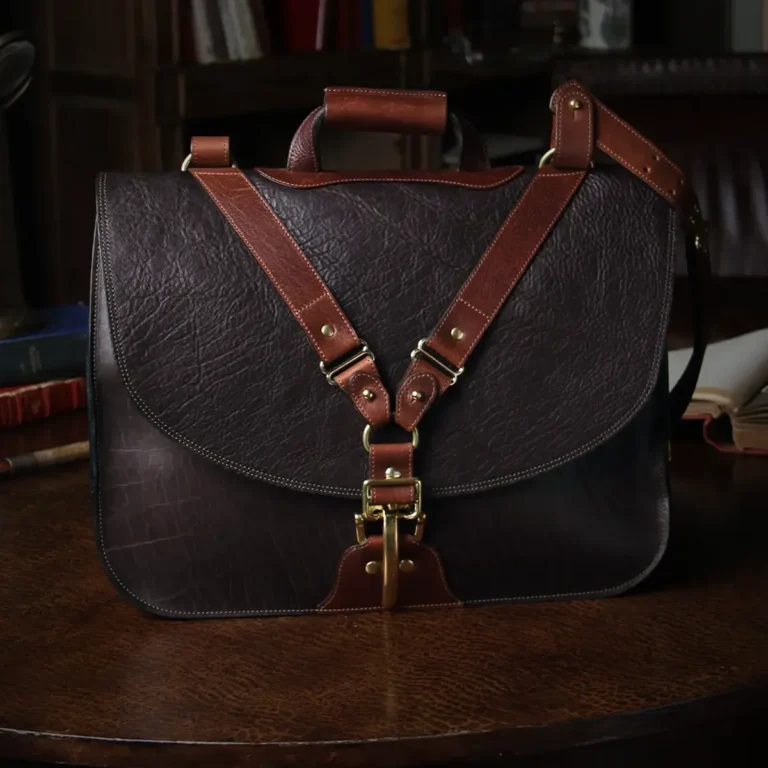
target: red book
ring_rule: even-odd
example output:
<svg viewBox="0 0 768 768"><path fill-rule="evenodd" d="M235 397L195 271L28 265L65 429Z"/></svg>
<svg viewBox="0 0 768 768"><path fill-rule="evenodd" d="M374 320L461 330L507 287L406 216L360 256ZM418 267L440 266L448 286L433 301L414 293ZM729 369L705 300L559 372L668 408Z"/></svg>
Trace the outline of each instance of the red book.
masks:
<svg viewBox="0 0 768 768"><path fill-rule="evenodd" d="M358 50L361 45L361 5L360 0L337 0L336 29L336 50Z"/></svg>
<svg viewBox="0 0 768 768"><path fill-rule="evenodd" d="M316 51L317 32L320 7L320 0L284 0L281 4L283 15L283 25L286 48L287 52Z"/></svg>
<svg viewBox="0 0 768 768"><path fill-rule="evenodd" d="M57 413L85 408L86 404L86 383L84 378L70 379L4 388L0 388L0 428L17 426L25 422L41 419Z"/></svg>

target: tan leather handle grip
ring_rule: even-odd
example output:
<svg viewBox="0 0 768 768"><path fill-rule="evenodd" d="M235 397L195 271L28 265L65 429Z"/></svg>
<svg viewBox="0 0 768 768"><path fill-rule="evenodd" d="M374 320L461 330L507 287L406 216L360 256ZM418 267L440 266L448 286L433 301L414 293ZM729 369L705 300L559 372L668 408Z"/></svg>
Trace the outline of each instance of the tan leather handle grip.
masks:
<svg viewBox="0 0 768 768"><path fill-rule="evenodd" d="M287 165L288 170L304 172L316 172L321 169L317 149L317 133L324 122L347 130L438 135L444 132L449 118L462 148L460 164L462 170L486 170L489 166L485 143L480 135L469 122L448 112L446 94L439 92L334 87L325 89L324 105L316 109L302 122L291 143Z"/></svg>
<svg viewBox="0 0 768 768"><path fill-rule="evenodd" d="M347 87L331 87L325 89L324 116L326 123L352 130L423 134L443 134L447 119L447 98L446 93L408 90L387 90Z"/></svg>

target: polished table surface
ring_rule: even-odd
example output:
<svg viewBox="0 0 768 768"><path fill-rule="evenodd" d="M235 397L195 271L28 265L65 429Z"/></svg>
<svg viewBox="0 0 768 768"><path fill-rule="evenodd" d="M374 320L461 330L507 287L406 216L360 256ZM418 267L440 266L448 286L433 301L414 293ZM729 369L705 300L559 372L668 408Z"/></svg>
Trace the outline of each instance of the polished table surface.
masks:
<svg viewBox="0 0 768 768"><path fill-rule="evenodd" d="M674 506L671 545L661 567L639 591L614 599L381 614L173 622L141 613L118 597L103 574L91 532L87 465L79 463L0 481L0 758L115 766L362 765L452 764L466 759L540 766L541 755L560 755L552 765L599 764L584 745L625 750L604 765L663 764L638 747L668 734L661 755L694 754L685 743L704 743L722 725L742 729L738 738L761 748L760 716L768 707L768 459L724 456L698 444L672 444ZM32 449L46 441L83 439L82 417L66 417L0 437L0 455Z"/></svg>

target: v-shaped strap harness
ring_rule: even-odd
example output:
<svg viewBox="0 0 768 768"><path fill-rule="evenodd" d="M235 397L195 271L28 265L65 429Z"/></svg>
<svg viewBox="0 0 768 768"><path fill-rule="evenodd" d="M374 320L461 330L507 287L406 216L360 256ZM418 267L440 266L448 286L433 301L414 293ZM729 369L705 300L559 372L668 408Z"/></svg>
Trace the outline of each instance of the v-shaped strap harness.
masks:
<svg viewBox="0 0 768 768"><path fill-rule="evenodd" d="M708 274L705 226L693 193L680 170L660 150L616 116L575 81L561 86L552 97L554 146L546 156L552 163L540 168L430 336L419 341L412 354L413 359L397 391L394 415L371 350L356 332L317 271L264 198L241 171L232 167L190 168L275 286L320 357L320 367L330 383L341 387L367 422L366 440L371 430L393 420L414 435L412 442L368 445L370 473L363 490L363 514L357 516L358 539L367 521L381 520L384 527L384 554L387 561L387 537L394 531L394 553L384 565L384 605L390 608L396 598L396 573L392 592L392 569L396 569L397 516L417 520L417 534L423 526L420 482L413 475L413 453L418 440L416 427L437 398L459 379L470 356L568 206L591 167L595 144L683 211L687 237L686 255L693 289L700 289L702 278ZM681 416L692 394L705 349L698 297L694 297L695 321L693 354L686 370L670 396L673 419ZM390 574L390 589L387 593L387 570Z"/></svg>

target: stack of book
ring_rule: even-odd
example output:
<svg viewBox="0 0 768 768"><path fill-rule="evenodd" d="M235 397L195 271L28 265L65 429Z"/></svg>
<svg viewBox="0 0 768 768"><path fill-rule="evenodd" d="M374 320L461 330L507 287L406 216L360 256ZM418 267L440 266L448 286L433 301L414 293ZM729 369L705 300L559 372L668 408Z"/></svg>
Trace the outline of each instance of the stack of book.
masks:
<svg viewBox="0 0 768 768"><path fill-rule="evenodd" d="M40 312L41 327L29 335L0 339L0 428L13 427L25 422L45 418L57 413L84 408L86 404L85 368L88 344L88 307L81 305L58 307Z"/></svg>
<svg viewBox="0 0 768 768"><path fill-rule="evenodd" d="M188 63L207 64L221 62L258 59L273 53L293 53L306 51L383 49L388 50L402 50L411 47L411 15L418 10L418 3L409 4L408 0L181 0L179 5L181 29L182 58Z"/></svg>

